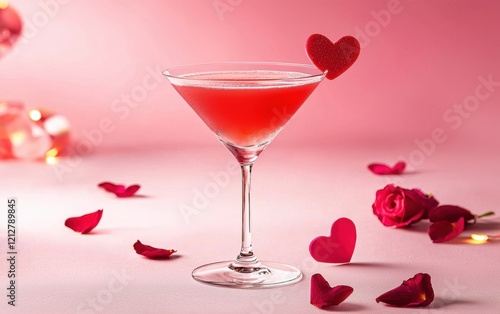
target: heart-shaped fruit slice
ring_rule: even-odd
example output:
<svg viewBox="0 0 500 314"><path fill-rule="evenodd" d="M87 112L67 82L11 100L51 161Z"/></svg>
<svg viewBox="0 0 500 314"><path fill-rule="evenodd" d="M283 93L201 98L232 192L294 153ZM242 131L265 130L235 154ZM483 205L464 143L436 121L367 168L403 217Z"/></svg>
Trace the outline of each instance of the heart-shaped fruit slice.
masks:
<svg viewBox="0 0 500 314"><path fill-rule="evenodd" d="M318 262L333 263L345 263L350 262L354 251L356 240L356 229L354 224L349 218L340 218L334 222L331 228L331 233L329 237L323 236L317 237L310 243L309 250L312 257Z"/></svg>
<svg viewBox="0 0 500 314"><path fill-rule="evenodd" d="M306 45L306 50L309 57L312 62L320 71L324 72L327 70L326 78L332 80L346 71L358 58L360 51L360 45L357 39L351 36L345 36L339 39L337 42L333 43L326 37L320 34L313 34L308 39Z"/></svg>

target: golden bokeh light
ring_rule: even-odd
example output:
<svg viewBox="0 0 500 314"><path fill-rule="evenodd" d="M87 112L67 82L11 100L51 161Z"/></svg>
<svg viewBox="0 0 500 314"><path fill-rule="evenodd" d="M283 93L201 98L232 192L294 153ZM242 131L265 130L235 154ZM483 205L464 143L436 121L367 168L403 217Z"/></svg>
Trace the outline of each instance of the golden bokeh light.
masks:
<svg viewBox="0 0 500 314"><path fill-rule="evenodd" d="M29 111L29 115L30 119L34 121L39 121L42 117L42 113L38 110L34 109Z"/></svg>

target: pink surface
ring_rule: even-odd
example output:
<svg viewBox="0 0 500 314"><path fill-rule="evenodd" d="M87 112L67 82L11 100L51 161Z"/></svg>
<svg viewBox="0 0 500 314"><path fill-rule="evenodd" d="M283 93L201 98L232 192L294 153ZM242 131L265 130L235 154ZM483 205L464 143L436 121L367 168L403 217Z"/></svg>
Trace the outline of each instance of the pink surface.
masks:
<svg viewBox="0 0 500 314"><path fill-rule="evenodd" d="M495 313L500 305L497 283L500 242L470 244L464 239L472 232L500 233L499 216L488 218L462 235L458 242L433 244L426 231L430 223L422 222L413 228L398 230L384 227L372 213L371 205L375 198L375 191L389 182L388 177L375 176L366 169L366 164L371 161L375 151L334 148L304 150L291 154L290 150L270 146L256 163L253 174L253 241L256 254L260 259L287 262L304 271L305 279L293 286L264 290L237 290L211 287L198 283L191 278L191 270L202 264L236 257L240 243L240 176L232 170L232 156L218 142L212 149L103 154L88 158L60 183L49 167L28 163L2 163L2 198L17 196L19 204L19 260L18 313L75 313L78 309L105 313L312 313L318 310L309 304L309 279L315 273L321 273L331 285L350 285L355 292L339 307L339 311L397 313L401 311L375 303L375 298L419 272L431 274L436 297L429 309L408 309L407 313ZM437 153L416 173L391 178L390 181L406 187L419 187L434 194L443 203L457 203L477 212L498 208L497 190L498 170L492 171L500 152L489 155L451 147L446 153ZM333 221L341 217L348 217L356 223L358 237L351 264L343 265L317 263L309 254L308 247L313 238L328 232ZM66 218L99 209L104 208L102 220L90 235L80 235L63 226ZM99 189L95 183L111 178L120 182L142 182L141 197L122 199ZM154 261L137 255L132 246L138 239L152 246L178 250L171 260ZM379 153L382 159L389 160L396 151L389 150ZM2 301L0 310L14 313ZM6 271L1 271L0 282L6 282ZM5 233L5 218L2 217L2 238ZM475 169L463 172L462 167ZM200 156L207 156L201 163Z"/></svg>
<svg viewBox="0 0 500 314"><path fill-rule="evenodd" d="M426 222L407 230L385 229L371 212L375 191L390 183L433 193L441 203L456 204L478 213L498 209L500 86L500 39L497 34L500 4L495 1L312 1L164 1L124 2L42 0L38 1L11 1L25 21L25 37L19 40L16 50L0 60L0 99L22 101L29 107L47 107L66 116L72 122L76 154L63 160L55 167L33 162L1 161L0 166L0 203L13 196L19 200L18 308L12 310L1 296L0 312L27 313L308 313L320 311L309 304L309 278L319 271L331 285L351 285L355 292L339 307L338 311L401 312L375 303L375 298L421 271L431 274L437 300L427 309L411 309L404 312L496 313L500 305L497 288L499 241L480 245L461 241L433 245L426 232ZM240 234L240 178L231 156L159 73L167 67L191 63L235 60L309 62L303 47L311 33L322 33L334 40L348 33L360 39L362 50L357 63L337 80L323 82L255 165L253 182L254 246L259 258L292 263L304 271L305 279L296 285L274 289L242 291L209 287L191 280L190 271L201 264L236 257ZM338 217L348 217L356 223L358 238L351 264L338 266L314 262L307 249L312 239L325 233ZM101 221L91 235L78 235L64 226L65 219L101 209L105 210ZM153 246L178 250L173 260L151 261L137 255L131 247L138 239ZM140 197L119 199L95 186L106 181L141 184ZM392 164L401 159L409 164L406 176L375 176L365 168L371 161ZM461 237L478 230L493 234L500 234L500 219L490 216ZM7 266L2 257L0 283L5 287ZM0 222L1 240L6 236L4 210ZM92 148L90 154L78 154L84 144Z"/></svg>

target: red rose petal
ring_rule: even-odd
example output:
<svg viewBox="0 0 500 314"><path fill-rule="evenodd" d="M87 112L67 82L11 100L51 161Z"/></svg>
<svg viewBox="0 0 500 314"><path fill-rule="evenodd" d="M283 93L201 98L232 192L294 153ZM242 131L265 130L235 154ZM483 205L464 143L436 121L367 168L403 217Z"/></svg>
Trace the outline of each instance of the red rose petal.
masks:
<svg viewBox="0 0 500 314"><path fill-rule="evenodd" d="M354 289L349 286L340 285L332 288L329 284L324 278L321 274L314 274L311 278L310 303L315 306L322 308L329 306L338 305L341 303L351 295Z"/></svg>
<svg viewBox="0 0 500 314"><path fill-rule="evenodd" d="M462 233L464 229L464 218L460 217L458 221L454 223L446 221L441 221L433 223L428 229L428 233L430 237L434 243L440 243L452 240Z"/></svg>
<svg viewBox="0 0 500 314"><path fill-rule="evenodd" d="M306 45L306 50L310 59L319 70L323 72L327 70L326 78L332 80L340 75L348 69L358 58L360 51L360 45L357 39L351 36L345 36L339 39L337 42L333 43L326 37L320 34L313 34L308 39Z"/></svg>
<svg viewBox="0 0 500 314"><path fill-rule="evenodd" d="M404 170L406 167L406 163L403 161L399 161L392 167L387 166L389 165L378 163L373 163L368 165L369 170L378 175L397 175L402 174Z"/></svg>
<svg viewBox="0 0 500 314"><path fill-rule="evenodd" d="M68 218L65 222L65 226L75 231L75 232L79 232L83 234L87 234L97 226L101 219L103 212L102 208L96 212L77 217Z"/></svg>
<svg viewBox="0 0 500 314"><path fill-rule="evenodd" d="M171 256L172 254L176 252L176 250L171 250L161 249L142 244L138 239L137 241L133 246L137 254L139 254L152 259L158 259L167 258Z"/></svg>
<svg viewBox="0 0 500 314"><path fill-rule="evenodd" d="M132 185L126 188L124 185L117 185L113 183L109 182L103 182L97 185L102 188L103 188L107 191L113 193L118 197L129 197L134 196L139 189L140 189L140 185Z"/></svg>
<svg viewBox="0 0 500 314"><path fill-rule="evenodd" d="M434 292L432 287L430 275L423 273L418 273L413 277L404 281L400 286L385 293L376 298L376 303L383 302L390 305L400 307L427 306L434 300Z"/></svg>
<svg viewBox="0 0 500 314"><path fill-rule="evenodd" d="M461 216L464 220L466 222L470 220L474 220L475 216L468 210L464 208L458 206L452 205L442 205L432 209L429 213L429 220L432 222L446 221L451 222L457 222Z"/></svg>

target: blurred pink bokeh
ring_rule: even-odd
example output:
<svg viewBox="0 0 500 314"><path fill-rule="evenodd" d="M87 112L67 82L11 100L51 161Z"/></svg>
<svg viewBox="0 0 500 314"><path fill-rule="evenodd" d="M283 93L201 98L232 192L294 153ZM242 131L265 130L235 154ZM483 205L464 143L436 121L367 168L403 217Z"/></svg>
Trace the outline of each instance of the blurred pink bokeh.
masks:
<svg viewBox="0 0 500 314"><path fill-rule="evenodd" d="M214 61L277 61L309 63L303 46L310 33L322 33L334 40L346 34L357 36L362 46L361 57L351 69L333 82L324 81L277 139L275 145L316 144L320 145L389 146L415 147L415 141L431 138L435 129L441 129L446 143L486 145L499 141L495 126L500 116L500 82L500 39L497 34L500 4L496 1L329 1L195 1L79 1L10 1L24 18L24 35L15 49L0 62L0 93L2 100L21 100L29 107L47 107L68 117L73 126L73 134L78 139L94 136L97 143L94 153L108 149L124 148L208 145L217 145L211 133L161 75L161 71L171 66ZM101 138L96 132L102 120L107 124Z"/></svg>

